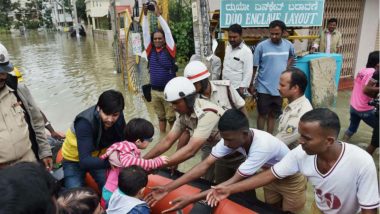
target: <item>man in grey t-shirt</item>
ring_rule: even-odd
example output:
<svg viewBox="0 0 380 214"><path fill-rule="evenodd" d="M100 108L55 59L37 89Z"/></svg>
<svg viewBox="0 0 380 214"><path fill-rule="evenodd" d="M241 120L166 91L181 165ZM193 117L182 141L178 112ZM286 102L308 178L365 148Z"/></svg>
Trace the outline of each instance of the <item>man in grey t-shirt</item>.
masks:
<svg viewBox="0 0 380 214"><path fill-rule="evenodd" d="M281 73L288 67L292 65L294 57L294 48L292 43L285 39L282 39L282 36L286 30L286 26L281 20L276 20L271 22L269 26L270 38L259 43L255 50L253 63L254 69L252 81L250 88L250 92L254 94L257 92L258 100L257 105L258 113L257 128L263 131L267 122L267 132L273 134L275 123L275 119L281 114L282 100L278 90L278 86ZM256 71L258 74L255 82Z"/></svg>

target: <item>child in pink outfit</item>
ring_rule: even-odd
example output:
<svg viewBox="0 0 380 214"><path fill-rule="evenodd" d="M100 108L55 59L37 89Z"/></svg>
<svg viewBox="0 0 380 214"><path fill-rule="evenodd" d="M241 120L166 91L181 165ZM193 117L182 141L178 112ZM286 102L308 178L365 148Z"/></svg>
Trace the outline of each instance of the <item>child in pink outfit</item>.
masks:
<svg viewBox="0 0 380 214"><path fill-rule="evenodd" d="M154 133L154 128L152 124L148 121L144 119L140 118L136 118L129 121L126 126L125 131L126 141L119 142L114 144L108 148L105 154L100 157L102 159L108 159L110 163L113 167L108 173L106 183L102 191L102 197L101 204L103 208L105 208L113 193L118 187L118 181L119 169L135 165L142 167L144 170L149 171L160 167L167 163L168 159L166 156L162 156L152 159L146 160L141 158L141 154L140 149L144 149L148 147L149 142L152 142Z"/></svg>

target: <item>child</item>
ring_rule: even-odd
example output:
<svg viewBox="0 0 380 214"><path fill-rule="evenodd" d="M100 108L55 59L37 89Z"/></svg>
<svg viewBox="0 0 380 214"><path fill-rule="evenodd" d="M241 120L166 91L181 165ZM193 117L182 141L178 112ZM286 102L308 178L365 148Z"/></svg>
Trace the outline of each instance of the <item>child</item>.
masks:
<svg viewBox="0 0 380 214"><path fill-rule="evenodd" d="M139 199L143 198L143 192L148 182L148 176L146 172L142 168L138 166L129 166L131 167L121 169L118 178L119 188L114 191L108 205L107 214L137 214L149 214L150 210L146 202Z"/></svg>
<svg viewBox="0 0 380 214"><path fill-rule="evenodd" d="M69 189L60 194L57 200L58 214L74 214L78 213L83 214L102 214L103 210L100 206L99 202L99 198L96 192L89 188L79 187L77 188Z"/></svg>
<svg viewBox="0 0 380 214"><path fill-rule="evenodd" d="M113 192L117 189L118 183L118 179L119 171L121 167L128 167L134 165L140 166L147 171L158 168L162 166L167 163L168 159L166 156L161 156L153 159L147 160L141 158L140 149L144 149L147 148L149 142L153 142L154 129L153 125L148 121L144 119L140 118L134 118L127 123L125 130L126 141L116 143L109 147L104 155L103 154L100 158L104 159L109 158L109 161L113 167L109 172L105 186L103 187L101 204L103 208L105 208Z"/></svg>

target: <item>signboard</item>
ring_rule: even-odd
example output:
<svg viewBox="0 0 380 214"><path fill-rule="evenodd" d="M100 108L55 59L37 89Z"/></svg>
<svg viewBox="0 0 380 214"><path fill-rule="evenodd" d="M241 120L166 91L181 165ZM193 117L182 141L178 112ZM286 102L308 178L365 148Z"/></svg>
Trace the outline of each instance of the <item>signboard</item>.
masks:
<svg viewBox="0 0 380 214"><path fill-rule="evenodd" d="M281 20L285 22L286 26L306 26L322 26L324 7L324 0L221 0L221 5L220 24L221 28L227 28L231 25L236 23L241 25L243 27L268 27L270 22L274 20Z"/></svg>
<svg viewBox="0 0 380 214"><path fill-rule="evenodd" d="M140 33L131 33L132 49L132 54L135 55L141 55L142 45L141 37Z"/></svg>

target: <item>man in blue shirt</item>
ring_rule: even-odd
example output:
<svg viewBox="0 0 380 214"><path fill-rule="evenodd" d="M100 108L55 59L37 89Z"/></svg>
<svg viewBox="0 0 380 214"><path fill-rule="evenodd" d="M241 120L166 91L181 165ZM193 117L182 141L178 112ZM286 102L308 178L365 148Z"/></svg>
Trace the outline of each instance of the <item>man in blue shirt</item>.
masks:
<svg viewBox="0 0 380 214"><path fill-rule="evenodd" d="M254 94L257 92L258 99L257 104L258 113L257 128L263 131L267 122L267 132L272 134L275 126L275 119L281 114L282 100L278 90L279 81L281 73L293 64L294 56L294 48L292 43L282 37L286 29L285 23L279 20L273 20L269 26L270 38L259 43L254 52L254 63L253 61L254 69L252 81L250 88L250 92ZM258 76L255 75L258 70Z"/></svg>

